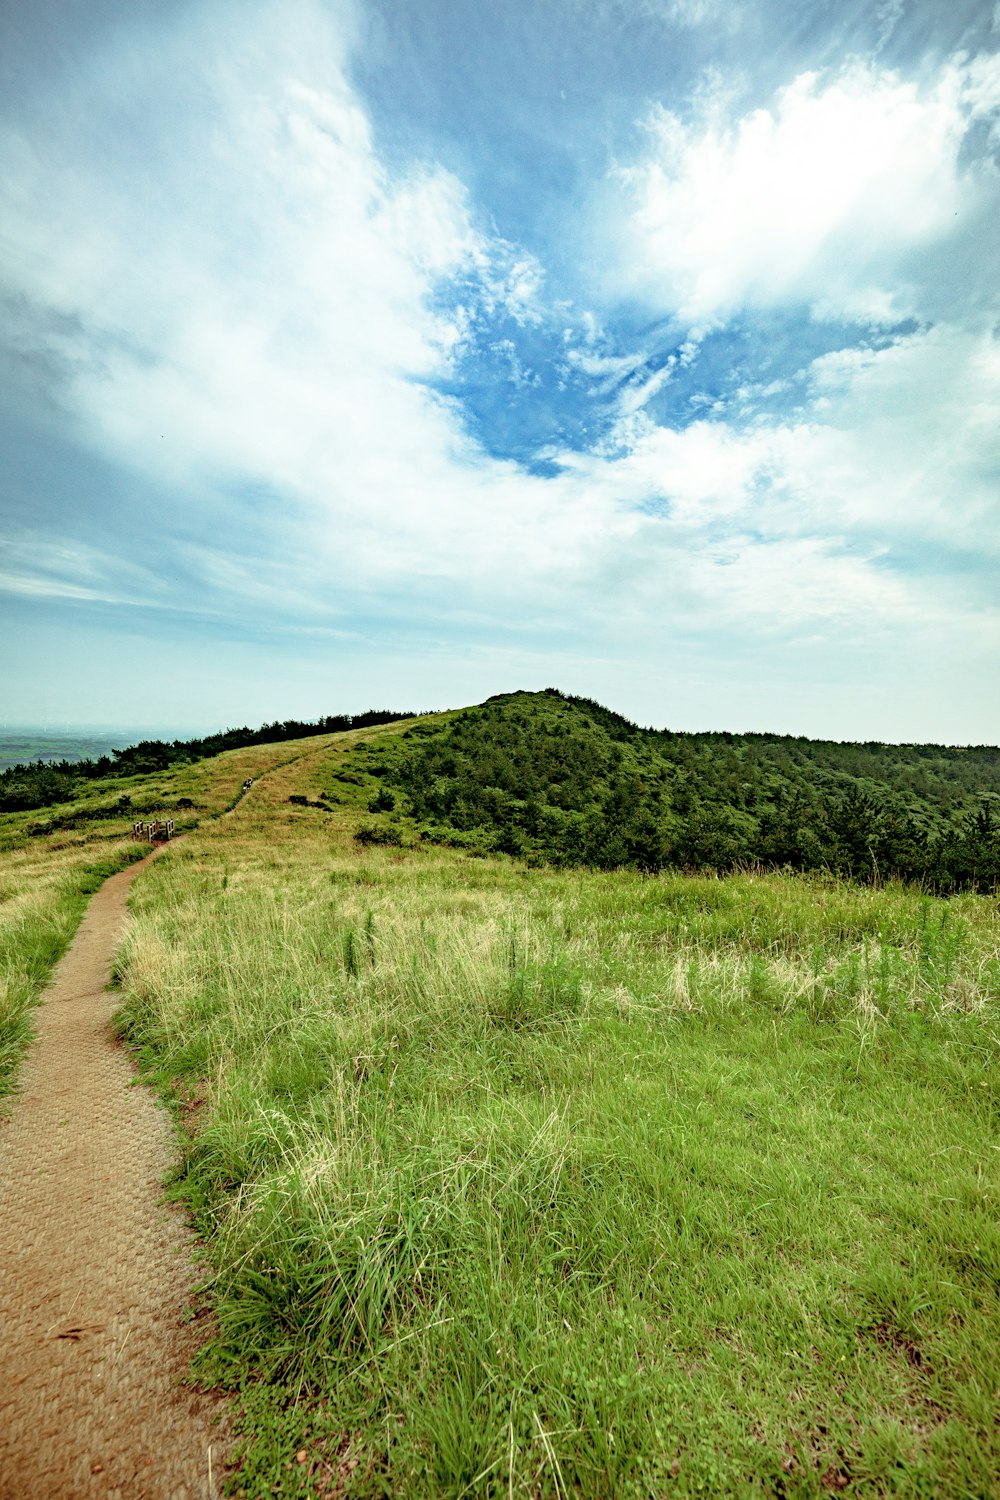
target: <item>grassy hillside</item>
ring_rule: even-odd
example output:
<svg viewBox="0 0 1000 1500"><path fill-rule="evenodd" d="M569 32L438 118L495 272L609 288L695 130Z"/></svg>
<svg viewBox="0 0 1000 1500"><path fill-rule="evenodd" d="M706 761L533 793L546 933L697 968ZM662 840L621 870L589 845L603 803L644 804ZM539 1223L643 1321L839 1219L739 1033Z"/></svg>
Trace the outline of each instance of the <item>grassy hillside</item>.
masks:
<svg viewBox="0 0 1000 1500"><path fill-rule="evenodd" d="M1000 749L844 744L767 735L691 734L643 730L590 701L551 692L504 695L433 726L418 725L368 765L384 784L383 805L411 815L429 840L531 856L566 865L726 871L754 866L829 871L865 880L898 877L923 883L937 890L992 889L1000 879Z"/></svg>
<svg viewBox="0 0 1000 1500"><path fill-rule="evenodd" d="M593 819L551 788L604 788L614 767L653 766L651 746L578 705L543 699L531 756L500 740L489 786L512 801L480 821L447 801L464 763L482 764L494 709L332 739L264 779L230 817L203 826L149 869L134 890L134 925L121 958L123 1031L176 1109L184 1156L176 1184L202 1230L219 1327L201 1376L231 1386L245 1443L236 1493L364 1496L987 1495L1000 1468L1000 1236L997 1231L1000 968L995 901L968 893L945 901L910 886L875 887L816 873L715 877L550 866L483 852L518 797L503 767L538 767L537 806ZM550 725L577 713L591 719L591 737ZM574 752L540 761L541 734ZM662 808L674 810L679 778L666 771ZM531 722L533 699L507 702ZM554 771L578 760L578 781Z"/></svg>
<svg viewBox="0 0 1000 1500"><path fill-rule="evenodd" d="M228 751L264 746L270 751L275 744L406 719L409 713L372 709L358 715L331 715L313 722L292 720L271 722L253 730L246 726L186 740L147 739L91 757L81 754L54 755L45 751L44 742L23 741L19 757L0 759L0 815L53 806L83 794L95 783L114 783L185 767Z"/></svg>
<svg viewBox="0 0 1000 1500"><path fill-rule="evenodd" d="M90 893L110 874L148 852L148 846L131 841L132 823L144 817L173 817L179 833L217 817L238 800L242 783L328 740L249 747L158 772L83 779L73 799L39 810L0 813L0 1098L12 1091L18 1061L31 1034L31 1008L76 930Z"/></svg>

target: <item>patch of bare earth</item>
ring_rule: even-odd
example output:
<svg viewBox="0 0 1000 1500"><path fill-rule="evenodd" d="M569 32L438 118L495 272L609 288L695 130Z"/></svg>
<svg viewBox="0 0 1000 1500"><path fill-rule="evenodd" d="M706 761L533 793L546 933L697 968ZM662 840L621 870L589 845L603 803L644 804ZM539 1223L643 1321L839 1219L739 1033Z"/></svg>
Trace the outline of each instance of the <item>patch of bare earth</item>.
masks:
<svg viewBox="0 0 1000 1500"><path fill-rule="evenodd" d="M172 1158L169 1119L144 1088L134 1086L132 1062L110 1032L115 999L107 990L113 955L127 915L125 898L140 864L112 878L97 892L38 1012L38 1034L23 1068L21 1094L0 1126L0 1497L4 1500L44 1500L120 1496L132 1500L197 1500L219 1493L225 1448L217 1401L182 1385L198 1340L186 1318L194 1279L190 1236L178 1211L164 1204L161 1184Z"/></svg>

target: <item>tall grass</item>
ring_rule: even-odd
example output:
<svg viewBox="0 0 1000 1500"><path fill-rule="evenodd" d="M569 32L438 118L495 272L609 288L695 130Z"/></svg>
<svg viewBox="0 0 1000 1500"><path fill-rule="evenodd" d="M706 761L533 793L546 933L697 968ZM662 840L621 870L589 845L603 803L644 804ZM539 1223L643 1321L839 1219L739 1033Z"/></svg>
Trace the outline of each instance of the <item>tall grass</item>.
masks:
<svg viewBox="0 0 1000 1500"><path fill-rule="evenodd" d="M0 1098L12 1092L18 1062L31 1034L31 1009L69 943L91 895L106 878L145 852L140 846L114 841L105 841L84 851L34 854L7 855L0 877Z"/></svg>
<svg viewBox="0 0 1000 1500"><path fill-rule="evenodd" d="M0 1098L13 1090L17 1066L32 1033L32 1008L72 938L91 895L106 878L149 851L129 838L132 821L143 811L161 816L173 811L179 797L190 803L177 818L178 830L218 816L238 801L242 780L318 750L329 739L256 747L226 754L161 775L93 783L77 801L34 812L0 816ZM132 796L133 808L92 816L124 788Z"/></svg>
<svg viewBox="0 0 1000 1500"><path fill-rule="evenodd" d="M135 920L120 964L125 990L121 1027L177 1106L184 1148L176 1188L192 1205L205 1239L220 1326L202 1374L240 1390L245 1451L235 1485L247 1494L565 1495L905 1493L987 1495L998 1466L997 1022L1000 979L996 903L779 877L718 880L545 871L443 851L365 850L350 844L351 812L288 809L294 773L279 773L252 808L188 840L150 870L135 893Z"/></svg>

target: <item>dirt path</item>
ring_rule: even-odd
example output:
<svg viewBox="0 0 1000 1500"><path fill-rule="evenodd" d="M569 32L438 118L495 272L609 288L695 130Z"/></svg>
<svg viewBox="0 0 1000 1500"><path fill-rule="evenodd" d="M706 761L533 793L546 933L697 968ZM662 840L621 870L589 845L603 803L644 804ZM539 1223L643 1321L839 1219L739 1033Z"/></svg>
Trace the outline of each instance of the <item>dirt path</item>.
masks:
<svg viewBox="0 0 1000 1500"><path fill-rule="evenodd" d="M127 890L143 862L112 878L97 892L37 1014L39 1031L22 1070L22 1092L0 1130L0 1498L6 1500L68 1500L72 1497L121 1496L125 1500L199 1500L218 1493L224 1443L215 1422L216 1402L181 1387L196 1343L195 1330L184 1321L193 1278L188 1235L179 1214L162 1203L161 1180L172 1158L168 1117L143 1088L129 1088L135 1075L127 1054L112 1038L109 1024L117 1001L106 990L113 954L125 921Z"/></svg>

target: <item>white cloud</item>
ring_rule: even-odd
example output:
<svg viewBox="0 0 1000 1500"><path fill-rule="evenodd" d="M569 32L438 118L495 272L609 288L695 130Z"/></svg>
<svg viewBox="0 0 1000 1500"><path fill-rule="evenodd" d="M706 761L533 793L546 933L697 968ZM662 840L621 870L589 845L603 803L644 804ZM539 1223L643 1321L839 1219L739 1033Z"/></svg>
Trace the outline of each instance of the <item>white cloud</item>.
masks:
<svg viewBox="0 0 1000 1500"><path fill-rule="evenodd" d="M739 8L733 4L726 4L726 0L667 0L665 8L667 16L677 25L691 27L726 18L732 19L733 11Z"/></svg>
<svg viewBox="0 0 1000 1500"><path fill-rule="evenodd" d="M100 157L59 138L30 146L8 134L16 178L8 231L7 273L17 293L79 319L51 338L71 369L70 398L94 445L161 481L204 491L213 484L264 483L290 506L277 534L293 554L296 528L307 525L334 578L357 577L359 565L381 571L413 560L406 536L426 534L434 515L459 525L469 509L456 458L471 448L456 412L422 383L446 374L463 331L452 316L434 309L434 290L444 276L482 273L492 295L528 319L538 282L531 261L502 252L495 275L492 247L474 228L465 190L453 175L431 166L390 178L374 154L367 120L337 66L336 36L323 52L322 87L308 54L290 52L284 37L287 7L278 7L246 53L237 48L221 62L217 35L202 80L211 102L208 140L172 142L171 103L148 123L170 194L153 204L132 160ZM147 79L129 103L139 115L146 106ZM328 38L330 28L316 11L312 40ZM194 61L182 51L163 66L170 70Z"/></svg>
<svg viewBox="0 0 1000 1500"><path fill-rule="evenodd" d="M827 523L855 534L928 544L943 549L1000 560L1000 344L993 334L939 326L877 351L848 349L815 361L811 372L818 397L813 418L779 440L785 482L794 493L807 497L811 524Z"/></svg>
<svg viewBox="0 0 1000 1500"><path fill-rule="evenodd" d="M623 416L627 416L644 408L648 403L670 380L676 360L671 356L661 367L645 377L629 381L621 388L618 398L618 411Z"/></svg>
<svg viewBox="0 0 1000 1500"><path fill-rule="evenodd" d="M645 361L647 357L646 352L641 350L622 355L608 355L571 348L566 351L566 362L591 377L605 379L609 378L614 383L636 371Z"/></svg>
<svg viewBox="0 0 1000 1500"><path fill-rule="evenodd" d="M59 542L21 534L0 540L0 590L22 595L127 605L158 603L165 590L154 569L127 557L114 557L77 542Z"/></svg>
<svg viewBox="0 0 1000 1500"><path fill-rule="evenodd" d="M872 633L903 629L926 644L936 632L966 653L1000 641L1000 604L994 587L1000 542L1000 344L993 334L939 326L878 350L847 349L815 361L807 375L812 399L798 418L736 427L723 420L701 420L677 430L657 425L641 412L626 415L596 458L567 460L596 487L611 484L631 504L652 514L633 543L644 553L643 608L655 609L655 591L701 617L784 630L832 624L857 641ZM677 578L676 558L685 560L682 579Z"/></svg>
<svg viewBox="0 0 1000 1500"><path fill-rule="evenodd" d="M914 252L960 231L994 183L991 173L961 166L960 152L971 121L988 116L998 106L998 59L957 59L945 66L928 88L854 61L834 77L805 72L777 93L772 107L731 118L731 101L721 84L709 90L694 124L659 106L648 120L650 146L644 161L621 172L632 206L619 244L621 282L659 307L691 322L722 321L739 309L810 303L825 315L881 322L920 312L907 272Z"/></svg>
<svg viewBox="0 0 1000 1500"><path fill-rule="evenodd" d="M893 561L898 544L915 533L942 548L1000 535L991 478L999 368L992 338L950 327L916 335L885 351L830 355L811 369L812 409L792 423L744 428L703 419L680 431L655 425L641 409L677 366L637 377L642 357L611 355L594 319L588 344L559 356L620 394L614 439L590 453L560 453L554 479L490 457L471 435L461 407L432 388L453 369L479 302L528 326L539 319L545 279L537 262L483 232L462 182L431 162L390 171L377 154L366 115L347 78L344 44L325 11L311 11L305 47L285 5L257 13L250 46L222 49L219 34L179 32L151 82L132 58L119 79L119 103L147 132L135 149L98 150L86 130L94 77L32 143L6 130L0 142L11 165L7 239L8 276L17 295L66 316L49 322L48 345L62 357L73 418L97 450L177 497L159 540L205 607L248 619L297 617L308 630L349 628L360 612L503 628L654 641L712 631L771 639L813 633L841 645L904 627L956 644L973 617L983 639L996 639L996 615L970 611L940 580L910 582ZM920 234L931 240L968 191L956 162L967 118L990 107L992 74L969 66L925 96L891 76L852 70L833 83L802 77L765 113L695 131L658 114L652 159L632 181L641 203L631 242L636 275L649 294L696 325L677 362L694 362L705 327L734 306L799 298L890 313L881 276ZM170 602L169 569L122 575L99 556L25 549L7 570L15 588L71 598ZM201 130L177 130L171 79L195 78ZM469 308L443 308L437 292L451 278L470 282ZM153 154L159 165L153 181L140 165Z"/></svg>

